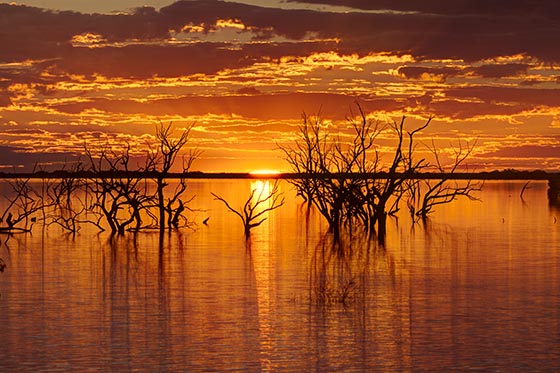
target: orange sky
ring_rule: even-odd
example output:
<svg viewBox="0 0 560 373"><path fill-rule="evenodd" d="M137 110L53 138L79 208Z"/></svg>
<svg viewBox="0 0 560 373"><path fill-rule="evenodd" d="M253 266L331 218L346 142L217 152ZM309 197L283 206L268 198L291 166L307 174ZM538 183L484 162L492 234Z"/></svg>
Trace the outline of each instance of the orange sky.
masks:
<svg viewBox="0 0 560 373"><path fill-rule="evenodd" d="M205 171L247 171L255 169L287 169L277 145L292 142L303 113L318 113L330 122L333 134L342 129L356 99L370 116L387 121L407 114L411 128L433 115L433 124L418 137L427 144L435 137L444 149L460 139L478 144L469 162L469 169L486 170L509 168L560 170L560 5L555 1L439 1L337 0L328 2L347 8L324 7L321 0L307 0L314 5L285 1L280 9L275 1L151 1L153 7L133 8L135 0L126 1L126 11L108 13L107 2L95 2L100 8L89 8L62 1L28 1L26 6L0 2L0 171L27 170L38 161L44 169L55 169L80 157L84 144L95 146L132 144L139 155L146 149L158 122L172 122L180 128L194 123L191 142L204 152L192 168ZM57 11L34 7L47 4L66 11Z"/></svg>

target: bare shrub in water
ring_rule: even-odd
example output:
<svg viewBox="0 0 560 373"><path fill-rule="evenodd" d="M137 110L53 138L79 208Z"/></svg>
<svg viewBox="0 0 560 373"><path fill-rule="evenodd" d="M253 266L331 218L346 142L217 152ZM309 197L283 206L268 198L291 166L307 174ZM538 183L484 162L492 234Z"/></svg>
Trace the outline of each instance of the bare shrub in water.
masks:
<svg viewBox="0 0 560 373"><path fill-rule="evenodd" d="M130 160L130 145L120 154L110 150L103 150L95 156L90 149L86 148L86 153L90 161L90 165L93 175L88 182L87 187L93 198L92 204L88 207L92 213L101 212L112 233L123 234L134 222L137 229L141 228L142 224L141 211L148 208L152 202L153 198L148 192L142 174L146 169L131 169Z"/></svg>
<svg viewBox="0 0 560 373"><path fill-rule="evenodd" d="M11 193L4 197L8 202L7 206L0 217L0 233L31 232L32 225L36 222L40 213L45 207L44 201L40 193L31 186L29 178L19 178L7 181L11 189Z"/></svg>
<svg viewBox="0 0 560 373"><path fill-rule="evenodd" d="M250 230L260 225L267 220L267 216L264 215L284 205L285 200L282 193L279 192L278 184L278 180L276 180L271 190L266 193L264 188L261 188L258 194L256 188L252 190L248 198L241 209L234 209L224 198L212 193L215 199L224 203L228 210L236 214L242 221L244 228L245 239L249 239L250 235Z"/></svg>
<svg viewBox="0 0 560 373"><path fill-rule="evenodd" d="M160 124L156 130L157 147L149 153L146 168L149 173L153 175L156 183L156 188L155 205L158 212L158 224L161 231L168 229L179 227L181 221L187 223L183 213L191 199L187 200L183 198L187 188L186 180L184 176L190 169L193 163L200 154L200 150L192 149L180 157L182 151L189 141L192 125L183 130L178 138L172 138L174 127L170 124L168 125ZM175 165L178 158L180 158L182 162L179 181L175 189L167 193L168 179L172 169Z"/></svg>
<svg viewBox="0 0 560 373"><path fill-rule="evenodd" d="M436 155L436 167L441 173L443 181L435 183L426 183L427 191L420 196L420 183L419 174L431 166L425 158L416 159L417 148L416 135L430 125L431 117L424 124L411 130L405 130L405 116L398 122L383 124L368 117L360 105L356 104L358 111L358 116L351 116L346 120L349 124L344 130L350 129L350 135L332 134L328 132L328 126L319 116L311 118L304 114L298 138L293 145L280 146L296 178L290 181L308 205L316 207L326 220L335 237L340 237L340 229L344 226L351 228L357 225L371 234L376 233L380 242L384 242L387 216L399 211L399 204L405 196L410 207L412 202L420 205L414 207L414 216L426 216L436 205L450 202L459 196L472 197L472 192L478 190L476 185L469 181L466 187L456 184L452 185L444 175L449 171L454 172L472 152L472 148L460 148L450 168L443 167ZM395 144L390 155L390 161L382 162L380 141L382 136L384 141L388 137L394 140ZM434 155L438 154L435 147L431 150ZM412 201L412 196L417 199Z"/></svg>
<svg viewBox="0 0 560 373"><path fill-rule="evenodd" d="M435 161L432 168L435 168L435 175L430 178L423 178L411 180L406 189L407 199L407 205L412 218L415 220L426 220L428 216L436 206L449 203L461 196L465 197L471 200L478 200L473 193L480 191L484 182L478 182L471 179L461 180L456 180L452 177L457 171L459 167L471 154L474 149L474 145L465 144L459 141L458 145L452 148L452 161L446 165L442 163L440 153L442 152L432 143L429 149L432 153Z"/></svg>
<svg viewBox="0 0 560 373"><path fill-rule="evenodd" d="M178 138L172 137L174 129L171 124L167 125L160 124L156 129L156 144L151 144L143 165L132 166L131 147L127 146L121 153L108 149L95 153L87 145L85 150L90 164L89 171L91 175L86 186L87 192L94 197L88 208L88 212L100 215L114 233L122 234L127 230L137 231L143 229L157 228L161 231L188 225L184 213L191 199L183 199L187 187L185 175L200 152L193 150L183 155L184 148L188 141L192 126L185 129ZM168 192L169 180L172 176L172 171L179 159L183 161L179 174L177 187ZM150 188L150 179L154 181L156 188ZM102 228L102 224L98 221L97 226ZM152 221L144 222L145 217Z"/></svg>

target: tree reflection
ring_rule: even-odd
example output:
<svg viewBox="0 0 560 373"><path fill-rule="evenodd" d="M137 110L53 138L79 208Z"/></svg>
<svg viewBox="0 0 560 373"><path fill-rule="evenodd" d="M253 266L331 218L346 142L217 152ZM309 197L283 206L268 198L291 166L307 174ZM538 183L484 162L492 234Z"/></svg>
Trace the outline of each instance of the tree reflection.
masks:
<svg viewBox="0 0 560 373"><path fill-rule="evenodd" d="M560 212L560 176L555 179L549 179L549 187L547 191L547 194L550 208L558 213ZM555 222L558 220L555 216Z"/></svg>
<svg viewBox="0 0 560 373"><path fill-rule="evenodd" d="M358 303L363 304L370 273L375 262L380 259L385 260L389 268L393 266L385 248L376 241L370 239L368 232L362 231L358 232L347 232L340 238L331 233L325 233L318 242L312 254L310 262L309 297L311 303L323 306L328 305L339 304L345 307ZM390 275L394 277L394 271L390 271Z"/></svg>

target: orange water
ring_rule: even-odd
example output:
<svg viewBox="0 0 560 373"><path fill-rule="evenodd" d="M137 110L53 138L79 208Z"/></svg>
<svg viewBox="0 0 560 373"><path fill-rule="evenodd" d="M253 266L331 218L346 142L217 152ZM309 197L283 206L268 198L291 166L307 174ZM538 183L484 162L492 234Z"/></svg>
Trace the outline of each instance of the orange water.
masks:
<svg viewBox="0 0 560 373"><path fill-rule="evenodd" d="M199 181L191 182L190 193L196 194L189 216L198 224L195 229L168 234L144 233L111 239L108 234L85 228L75 237L63 235L53 226L43 233L37 225L31 235L15 235L0 247L0 255L9 266L0 276L0 371L121 371L447 371L451 370L524 371L553 371L560 368L560 210L546 200L546 183L533 182L521 201L519 194L524 182L488 182L480 195L482 202L460 200L437 209L428 226L412 225L407 216L389 220L386 248L355 235L343 245L334 247L318 214L303 209L287 182L281 184L287 203L270 214L262 225L254 229L250 245L245 242L240 220L209 194L215 192L240 207L252 188L267 186L248 180ZM208 225L201 224L209 216Z"/></svg>

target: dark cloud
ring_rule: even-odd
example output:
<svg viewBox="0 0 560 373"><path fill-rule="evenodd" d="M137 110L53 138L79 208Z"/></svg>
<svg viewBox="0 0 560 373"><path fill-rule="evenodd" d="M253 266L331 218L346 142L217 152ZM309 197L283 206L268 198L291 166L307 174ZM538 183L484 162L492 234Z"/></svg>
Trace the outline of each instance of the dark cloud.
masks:
<svg viewBox="0 0 560 373"><path fill-rule="evenodd" d="M138 12L130 15L122 14L111 15L91 14L84 14L68 11L56 12L28 6L0 4L0 14L2 15L0 25L0 59L5 62L18 61L29 59L54 58L65 54L72 48L70 42L73 36L87 33L100 34L110 42L130 40L155 40L169 37L169 30L159 13L151 12Z"/></svg>
<svg viewBox="0 0 560 373"><path fill-rule="evenodd" d="M395 53L411 53L420 58L456 58L471 61L498 56L518 54L525 54L546 60L560 60L560 51L550 47L560 41L560 23L545 17L548 13L544 11L533 16L525 12L518 15L503 15L507 12L491 18L487 14L471 15L457 10L460 6L444 15L429 13L404 14L334 13L252 7L245 5L215 1L206 1L203 5L196 1L181 1L161 10L162 14L169 15L175 24L180 19L190 17L197 21L221 18L236 18L249 26L262 29L272 29L274 33L294 39L300 39L310 31L326 38L339 38L338 51L346 52L367 53L389 51Z"/></svg>
<svg viewBox="0 0 560 373"><path fill-rule="evenodd" d="M498 78L514 76L525 74L529 68L529 64L508 63L510 64L506 64L484 65L477 67L473 68L472 71L484 78Z"/></svg>
<svg viewBox="0 0 560 373"><path fill-rule="evenodd" d="M1 90L0 91L0 107L5 107L11 105L11 103L10 94Z"/></svg>
<svg viewBox="0 0 560 373"><path fill-rule="evenodd" d="M472 87L466 87L450 88L445 91L445 96L460 99L468 99L481 101L487 103L504 103L512 105L516 104L532 106L541 106L560 107L560 89L545 89L522 87L505 87L483 86L474 86ZM485 113L482 109L481 113Z"/></svg>
<svg viewBox="0 0 560 373"><path fill-rule="evenodd" d="M235 92L238 94L245 95L257 95L263 93L254 87L244 87L239 89Z"/></svg>
<svg viewBox="0 0 560 373"><path fill-rule="evenodd" d="M200 73L205 74L214 74L225 69L234 69L250 66L257 62L264 62L281 58L284 53L291 51L298 54L307 55L313 51L329 51L329 46L313 47L313 43L306 43L302 45L296 45L292 43L258 44L251 44L236 48L228 48L228 43L195 43L180 47L165 45L132 45L124 47L87 48L73 49L62 58L51 63L50 71L59 74L69 73L90 76L94 74L98 74L109 77L146 78L155 77L173 77Z"/></svg>
<svg viewBox="0 0 560 373"><path fill-rule="evenodd" d="M540 81L536 79L528 79L521 81L519 84L522 86L534 86L540 84Z"/></svg>
<svg viewBox="0 0 560 373"><path fill-rule="evenodd" d="M462 76L469 74L485 78L495 78L512 77L526 74L530 66L529 64L513 63L507 63L505 64L486 64L475 67L462 67L464 68L443 66L437 67L415 66L402 66L397 69L399 75L407 79L423 79L436 78L444 81L451 77Z"/></svg>
<svg viewBox="0 0 560 373"><path fill-rule="evenodd" d="M157 116L168 115L195 116L211 113L219 115L238 115L248 118L267 120L271 118L282 119L290 119L299 118L302 112L313 113L321 112L326 117L336 117L343 119L355 102L356 98L338 94L316 93L288 93L290 94L262 95L256 95L248 96L244 95L209 97L196 96L154 100L149 102L140 102L128 100L93 99L87 102L60 104L52 107L64 113L78 114L88 109L96 109L112 113L125 114L135 114L140 113ZM387 111L402 110L406 102L392 99L365 98L360 99L367 111Z"/></svg>
<svg viewBox="0 0 560 373"><path fill-rule="evenodd" d="M529 3L508 2L507 10L500 14L483 9L499 9L500 2L490 7L479 1L476 7L467 2L431 2L418 13L395 14L383 13L334 13L304 10L289 10L259 7L215 0L178 1L157 11L152 8L141 8L131 14L106 15L69 12L53 12L31 7L0 4L0 60L6 62L54 58L60 59L59 66L88 65L87 60L100 58L99 65L120 64L135 60L138 66L130 69L151 71L154 67L150 60L156 60L177 74L196 70L173 68L166 59L179 59L189 66L189 60L206 59L212 67L219 58L225 64L237 65L242 58L239 53L224 53L239 48L227 42L208 44L201 48L175 45L169 50L151 46L91 50L73 47L70 42L73 36L88 33L101 35L108 43L129 41L162 42L170 37L170 30L179 30L186 24L204 24L209 32L218 19L237 19L247 26L255 36L263 40L278 35L297 41L312 34L324 38L337 38L338 43L302 45L296 43L287 51L299 56L317 50L332 49L339 52L365 54L379 52L390 52L396 54L410 53L419 58L452 58L472 61L506 55L522 54L546 61L560 61L560 49L553 47L560 43L560 23L547 17L552 4L548 2L539 2L534 8L540 10L535 13L520 11L529 7ZM424 3L408 1L397 10L411 10ZM385 2L377 2L370 9L386 8ZM254 50L244 49L245 56L250 56ZM492 75L496 72L482 69L482 73ZM148 72L141 74L135 71L134 76L148 76ZM474 11L463 11L464 6Z"/></svg>
<svg viewBox="0 0 560 373"><path fill-rule="evenodd" d="M431 0L425 0L421 1L413 0L327 0L287 0L288 2L299 3L336 5L348 7L361 10L390 10L404 12L415 12L436 14L443 15L455 15L459 14L468 15L487 15L502 16L506 15L533 16L537 15L547 17L558 18L560 10L560 4L555 0L455 0L451 1Z"/></svg>
<svg viewBox="0 0 560 373"><path fill-rule="evenodd" d="M46 152L33 152L33 149L15 147L11 145L8 146L0 145L0 172L30 172L34 170L39 170L60 169L67 165L80 159L80 154L62 151L56 153Z"/></svg>
<svg viewBox="0 0 560 373"><path fill-rule="evenodd" d="M509 147L505 147L495 151L491 152L487 152L479 155L481 157L497 157L530 158L557 158L560 153L560 145L538 146L540 145L519 145L521 146Z"/></svg>
<svg viewBox="0 0 560 373"><path fill-rule="evenodd" d="M461 73L462 69L450 67L434 67L412 66L402 66L397 69L398 74L408 79L421 79L427 76L438 77L444 80L450 77L455 76Z"/></svg>
<svg viewBox="0 0 560 373"><path fill-rule="evenodd" d="M462 120L485 116L508 116L520 114L533 108L531 105L525 104L510 105L493 102L469 102L450 99L448 100L441 100L430 103L425 109L433 114L437 117L442 117Z"/></svg>

